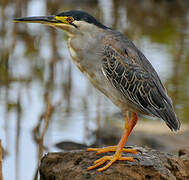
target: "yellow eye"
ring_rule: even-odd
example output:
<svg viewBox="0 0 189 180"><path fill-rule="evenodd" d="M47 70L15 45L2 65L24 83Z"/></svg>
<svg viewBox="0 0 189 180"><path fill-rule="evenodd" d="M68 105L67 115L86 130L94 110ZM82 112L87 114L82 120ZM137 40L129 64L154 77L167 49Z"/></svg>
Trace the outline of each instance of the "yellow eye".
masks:
<svg viewBox="0 0 189 180"><path fill-rule="evenodd" d="M68 23L72 23L74 21L73 17L68 17L67 20Z"/></svg>

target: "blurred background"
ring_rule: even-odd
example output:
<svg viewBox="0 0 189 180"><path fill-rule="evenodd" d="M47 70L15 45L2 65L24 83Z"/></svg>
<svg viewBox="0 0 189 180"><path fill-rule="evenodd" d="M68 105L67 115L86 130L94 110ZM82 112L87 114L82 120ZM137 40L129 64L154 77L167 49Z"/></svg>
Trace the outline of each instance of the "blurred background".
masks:
<svg viewBox="0 0 189 180"><path fill-rule="evenodd" d="M64 11L77 9L87 11L107 26L111 27L125 34L145 55L153 65L166 87L169 94L173 101L175 110L182 123L181 130L177 133L172 133L165 124L158 119L141 116L139 122L129 140L127 145L148 146L166 152L176 153L181 148L189 146L189 130L188 126L189 118L189 0L183 0L70 0L17 0L13 1L5 0L0 0L0 137L3 147L3 169L4 179L9 180L18 179L16 180L34 179L42 149L38 148L44 138L43 152L54 151L60 151L64 149L75 149L92 145L114 145L118 143L124 124L123 118L118 108L92 87L88 81L75 66L72 61L67 48L67 36L61 31L37 24L12 23L12 19L16 17L27 16L50 15L59 13Z"/></svg>

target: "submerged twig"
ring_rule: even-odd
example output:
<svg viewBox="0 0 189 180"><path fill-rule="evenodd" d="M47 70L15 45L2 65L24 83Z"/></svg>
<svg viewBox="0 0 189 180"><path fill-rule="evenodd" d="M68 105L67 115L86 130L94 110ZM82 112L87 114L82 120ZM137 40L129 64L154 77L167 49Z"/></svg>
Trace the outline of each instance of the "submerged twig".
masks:
<svg viewBox="0 0 189 180"><path fill-rule="evenodd" d="M2 167L2 150L1 139L0 142L0 180L3 180L3 176Z"/></svg>
<svg viewBox="0 0 189 180"><path fill-rule="evenodd" d="M45 94L46 106L46 111L43 115L42 113L39 123L33 131L33 134L37 133L39 135L40 131L39 133L40 130L39 130L42 123L43 118L44 120L44 126L40 137L37 138L36 136L34 137L36 141L39 145L38 154L38 167L40 166L40 161L42 157L44 148L44 138L49 125L49 123L50 117L53 111L53 106L52 108L51 102L49 96L49 94L47 93ZM34 180L37 180L38 174L38 168L37 169L34 176Z"/></svg>
<svg viewBox="0 0 189 180"><path fill-rule="evenodd" d="M96 135L96 141L98 145L100 143L98 142L100 138L100 131L101 127L100 120L101 116L100 118L100 113L101 101L99 96L98 98L96 108L96 122L97 126Z"/></svg>
<svg viewBox="0 0 189 180"><path fill-rule="evenodd" d="M16 127L16 135L15 150L15 156L16 154L15 164L16 178L14 179L18 180L19 178L19 151L20 141L21 125L21 119L22 109L20 101L21 95L20 97L20 92L19 94L16 108L17 112L17 116Z"/></svg>
<svg viewBox="0 0 189 180"><path fill-rule="evenodd" d="M49 122L50 117L52 112L52 108L49 96L50 95L46 94L46 111L44 119L44 126L39 142L39 146L38 161L38 165L40 165L40 160L43 154L43 150L44 138L46 132L48 128Z"/></svg>

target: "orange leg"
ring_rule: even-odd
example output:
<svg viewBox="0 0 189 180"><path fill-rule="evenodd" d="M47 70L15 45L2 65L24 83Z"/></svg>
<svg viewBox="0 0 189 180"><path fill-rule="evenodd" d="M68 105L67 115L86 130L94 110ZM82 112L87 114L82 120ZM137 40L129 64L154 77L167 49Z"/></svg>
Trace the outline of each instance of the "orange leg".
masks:
<svg viewBox="0 0 189 180"><path fill-rule="evenodd" d="M93 169L103 164L107 161L109 160L108 164L107 164L103 167L99 169L98 170L98 171L102 171L105 170L112 165L115 161L120 160L134 161L134 158L132 157L122 157L122 152L133 153L133 154L137 154L137 150L133 149L128 149L124 148L126 142L132 130L136 124L138 119L137 114L133 112L131 114L131 120L128 115L128 113L125 119L125 129L122 137L118 145L117 146L113 146L102 148L88 148L87 152L88 151L97 151L97 155L98 154L106 152L115 151L115 154L112 156L105 156L95 161L93 166L88 167L88 171L89 170Z"/></svg>

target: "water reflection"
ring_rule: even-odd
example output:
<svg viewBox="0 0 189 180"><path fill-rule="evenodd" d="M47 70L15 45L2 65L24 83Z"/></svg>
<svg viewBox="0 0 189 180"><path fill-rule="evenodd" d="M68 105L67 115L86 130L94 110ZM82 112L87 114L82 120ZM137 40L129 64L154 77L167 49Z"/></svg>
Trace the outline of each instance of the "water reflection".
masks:
<svg viewBox="0 0 189 180"><path fill-rule="evenodd" d="M44 141L44 147L50 150L57 150L53 146L56 142L64 140L70 140L78 142L84 142L90 144L94 139L90 139L92 131L99 128L104 124L103 120L119 110L115 107L89 84L85 77L76 68L71 60L65 41L67 37L61 31L57 31L51 28L40 25L30 25L12 23L12 17L53 14L63 11L73 9L81 9L89 12L107 25L119 30L132 40L144 53L149 59L159 74L165 84L169 94L173 99L176 111L180 119L185 122L188 122L189 95L189 23L189 3L186 1L155 1L149 0L145 1L131 0L126 1L110 0L105 0L57 1L20 1L18 0L13 2L9 1L2 1L0 8L1 17L0 24L0 110L1 117L0 118L1 127L0 136L3 146L8 152L4 162L4 179L32 179L37 165L37 157L42 153L35 144L39 144L43 138L42 134L45 126L45 120L48 116L50 121ZM47 116L47 110L50 106L50 114Z"/></svg>

